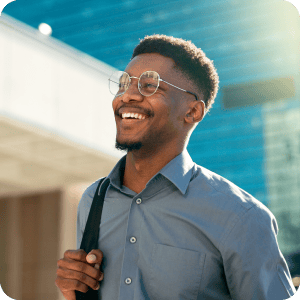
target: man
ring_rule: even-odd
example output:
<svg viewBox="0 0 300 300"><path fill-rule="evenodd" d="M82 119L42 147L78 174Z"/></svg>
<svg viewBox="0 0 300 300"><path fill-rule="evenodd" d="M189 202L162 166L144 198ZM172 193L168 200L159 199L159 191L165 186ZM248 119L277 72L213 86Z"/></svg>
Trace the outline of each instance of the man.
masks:
<svg viewBox="0 0 300 300"><path fill-rule="evenodd" d="M135 49L132 58L125 71L110 79L110 91L115 94L113 105L117 129L116 147L127 151L127 155L120 160L105 180L110 181L105 197L100 232L99 247L88 254L81 250L66 251L63 259L58 261L56 284L68 300L75 300L75 290L86 292L89 288L100 289L102 300L181 299L192 300L197 299L282 300L291 297L295 292L287 265L278 247L276 237L278 228L273 214L261 203L246 192L220 176L193 163L185 148L193 130L213 104L218 88L218 76L212 62L190 42L161 35L147 36ZM78 212L77 243L79 247L98 180L85 191L79 204ZM101 263L103 273L98 270Z"/></svg>

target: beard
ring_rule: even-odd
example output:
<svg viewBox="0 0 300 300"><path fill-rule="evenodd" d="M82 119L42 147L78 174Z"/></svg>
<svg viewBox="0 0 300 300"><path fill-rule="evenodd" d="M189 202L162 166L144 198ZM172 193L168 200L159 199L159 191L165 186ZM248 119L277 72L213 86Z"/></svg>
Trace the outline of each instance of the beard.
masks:
<svg viewBox="0 0 300 300"><path fill-rule="evenodd" d="M130 152L134 150L140 150L142 146L142 144L141 142L129 143L121 143L117 141L119 140L116 140L115 147L116 149L126 151L128 152L126 153Z"/></svg>

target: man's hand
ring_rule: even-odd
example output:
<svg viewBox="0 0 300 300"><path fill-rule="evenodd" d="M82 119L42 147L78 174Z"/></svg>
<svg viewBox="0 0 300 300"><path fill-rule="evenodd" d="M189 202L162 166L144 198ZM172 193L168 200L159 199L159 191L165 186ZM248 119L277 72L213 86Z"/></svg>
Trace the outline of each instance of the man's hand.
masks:
<svg viewBox="0 0 300 300"><path fill-rule="evenodd" d="M103 274L100 270L100 265L102 261L103 255L102 251L98 249L93 250L87 255L84 250L80 249L81 250L67 250L64 254L64 258L58 260L57 264L58 268L56 273L57 277L55 281L56 286L60 289L64 297L68 300L76 300L75 290L80 291L86 293L90 287L95 290L97 290L100 288L99 281L103 280Z"/></svg>

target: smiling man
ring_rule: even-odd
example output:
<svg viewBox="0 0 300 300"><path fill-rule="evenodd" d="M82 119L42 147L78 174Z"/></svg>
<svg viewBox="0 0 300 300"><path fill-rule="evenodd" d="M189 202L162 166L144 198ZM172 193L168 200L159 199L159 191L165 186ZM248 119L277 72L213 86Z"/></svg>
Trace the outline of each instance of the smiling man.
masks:
<svg viewBox="0 0 300 300"><path fill-rule="evenodd" d="M205 111L205 105L203 101L197 101L195 98L196 93L202 98L202 92L180 71L175 69L175 63L172 59L153 52L135 56L129 64L121 78L121 83L128 89L122 93L125 87L121 88L113 102L113 108L115 112L117 129L116 147L128 151L123 184L136 193L140 193L152 177L185 149L192 128L203 118ZM183 87L187 90L193 90L195 95L179 89L173 86Z"/></svg>
<svg viewBox="0 0 300 300"><path fill-rule="evenodd" d="M132 58L124 72L119 72L111 77L109 82L110 90L115 96L113 103L117 129L116 148L128 151L101 184L108 183L103 209L100 229L99 248L88 253L79 249L91 205L99 180L92 184L84 193L78 207L77 250L68 250L58 264L56 284L68 300L75 300L75 290L86 293L88 289L97 290L102 300L184 299L189 300L201 299L212 300L222 299L249 300L282 300L291 297L295 292L287 265L277 245L277 224L273 215L263 204L229 181L193 162L186 149L191 133L213 104L218 88L219 79L213 64L202 51L190 42L162 35L146 36L135 49ZM100 264L103 272L99 270Z"/></svg>

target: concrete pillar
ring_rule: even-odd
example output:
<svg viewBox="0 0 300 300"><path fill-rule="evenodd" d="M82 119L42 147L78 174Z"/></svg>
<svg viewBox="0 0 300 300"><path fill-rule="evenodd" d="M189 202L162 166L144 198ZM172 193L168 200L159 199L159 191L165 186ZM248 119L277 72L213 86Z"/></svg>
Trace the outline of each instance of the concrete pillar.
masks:
<svg viewBox="0 0 300 300"><path fill-rule="evenodd" d="M12 197L7 200L8 207L7 222L8 220L7 233L7 240L6 261L8 266L7 273L7 288L6 292L8 296L14 299L22 299L22 270L23 266L22 257L22 247L21 249L22 242L21 229L20 231L21 210L20 199L16 197Z"/></svg>
<svg viewBox="0 0 300 300"><path fill-rule="evenodd" d="M64 187L62 191L60 212L59 243L59 258L63 257L65 251L70 249L75 251L76 247L76 233L77 211L77 207L82 195L84 191L91 183L84 183L82 184L75 185ZM59 291L59 300L65 300L65 299Z"/></svg>

